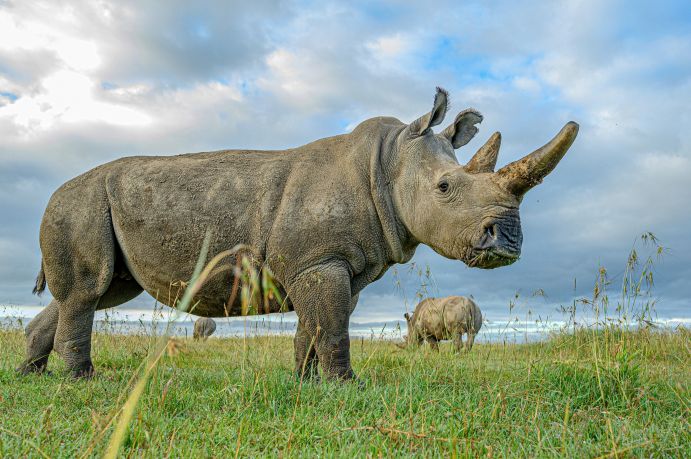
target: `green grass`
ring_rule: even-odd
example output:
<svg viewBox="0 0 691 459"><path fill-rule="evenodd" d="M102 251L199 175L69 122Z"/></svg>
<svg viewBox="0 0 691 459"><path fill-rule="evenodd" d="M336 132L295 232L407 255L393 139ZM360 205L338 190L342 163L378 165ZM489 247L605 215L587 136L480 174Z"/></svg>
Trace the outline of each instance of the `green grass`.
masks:
<svg viewBox="0 0 691 459"><path fill-rule="evenodd" d="M398 349L393 343L355 339L352 344L353 365L364 384L301 383L294 377L292 339L285 337L256 337L248 339L211 339L204 343L176 339L173 350L155 367L130 424L120 454L130 457L251 456L399 457L560 456L682 457L691 454L691 437L689 433L691 362L689 355L690 333L623 332L609 330L556 336L547 342L526 345L478 344L469 355L456 356L446 343L438 355L425 348L416 351ZM156 343L147 336L94 335L94 356L98 376L92 381L72 381L59 358L51 357L51 375L20 377L12 370L23 358L24 339L19 331L0 331L0 457L101 455L105 452L116 416L134 384L139 367Z"/></svg>

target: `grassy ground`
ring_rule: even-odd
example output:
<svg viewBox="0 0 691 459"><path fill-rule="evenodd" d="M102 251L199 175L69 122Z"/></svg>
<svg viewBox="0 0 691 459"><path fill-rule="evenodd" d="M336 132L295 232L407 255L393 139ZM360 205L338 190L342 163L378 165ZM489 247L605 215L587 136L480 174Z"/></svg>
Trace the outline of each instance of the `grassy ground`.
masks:
<svg viewBox="0 0 691 459"><path fill-rule="evenodd" d="M586 332L556 337L546 342L528 345L477 345L469 355L455 356L447 343L438 355L425 348L418 351L397 349L392 342L353 341L353 365L364 384L300 383L293 377L292 339L284 337L257 337L249 339L211 339L203 344L178 339L153 371L128 430L121 451L127 456L303 457L422 456L430 457L529 456L614 457L687 456L691 454L689 419L691 368L689 332L664 333L604 331L596 335ZM12 370L22 359L24 339L18 331L0 331L0 457L44 456L63 457L103 453L123 403L154 340L144 336L95 335L94 358L98 374L93 381L70 381L59 358L51 357L52 375L20 377Z"/></svg>

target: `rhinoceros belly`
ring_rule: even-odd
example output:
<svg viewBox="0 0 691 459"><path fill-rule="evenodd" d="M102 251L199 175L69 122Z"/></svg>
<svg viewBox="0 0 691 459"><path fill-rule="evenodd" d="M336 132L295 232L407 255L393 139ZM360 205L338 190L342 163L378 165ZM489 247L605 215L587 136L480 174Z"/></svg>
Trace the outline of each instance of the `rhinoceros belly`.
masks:
<svg viewBox="0 0 691 459"><path fill-rule="evenodd" d="M207 261L217 254L241 245L261 264L269 220L260 200L243 192L246 184L241 177L211 174L208 167L190 171L181 166L171 168L179 158L161 159L133 159L127 170L109 178L107 186L113 227L117 243L129 272L141 287L162 303L174 307L181 298L201 253L206 233L210 233L210 244L207 256ZM243 305L239 287L233 295L234 278L232 273L235 257L224 258L224 269L206 281L194 300L194 314L213 317L233 316L248 312L261 313L278 311L281 306L262 299L261 307Z"/></svg>

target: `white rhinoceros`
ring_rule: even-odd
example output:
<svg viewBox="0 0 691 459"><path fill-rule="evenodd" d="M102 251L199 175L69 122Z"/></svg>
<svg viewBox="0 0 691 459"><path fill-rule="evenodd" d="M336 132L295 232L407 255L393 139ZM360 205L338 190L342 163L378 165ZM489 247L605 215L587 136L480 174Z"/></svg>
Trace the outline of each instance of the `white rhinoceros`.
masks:
<svg viewBox="0 0 691 459"><path fill-rule="evenodd" d="M193 333L193 340L205 340L214 333L216 329L216 325L215 321L211 318L203 317L198 319L194 322Z"/></svg>
<svg viewBox="0 0 691 459"><path fill-rule="evenodd" d="M472 299L461 296L451 296L443 298L428 298L420 302L416 307L412 316L407 313L404 314L408 327L407 344L412 345L421 344L425 341L429 342L432 349L438 350L438 341L447 340L453 340L455 349L458 353L463 348L462 336L466 334L465 351L471 351L476 336L482 325L482 314L480 309Z"/></svg>
<svg viewBox="0 0 691 459"><path fill-rule="evenodd" d="M60 354L75 377L92 375L91 336L95 310L115 307L146 291L165 304L176 306L169 286L191 278L206 235L210 231L209 257L241 244L251 249L259 266L269 266L286 301L281 307L276 300L260 312L275 312L282 308L297 312L298 326L295 338L296 371L313 376L319 362L328 378L353 379L350 360L349 319L362 289L382 276L392 264L408 262L419 244L426 244L445 257L461 260L471 267L496 268L518 260L522 239L518 208L524 194L553 170L577 136L578 125L570 121L552 141L534 152L494 172L500 141L498 132L464 165L460 165L453 151L472 139L483 116L473 110L464 110L439 134L431 129L443 121L447 108L447 93L438 88L431 111L408 124L391 117L377 117L364 121L350 133L321 139L300 147L279 151L229 150L172 156L143 156L123 158L93 169L65 183L51 197L40 226L42 261L35 291L41 293L47 284L54 298L27 327L27 356L20 369L23 373L44 371L51 349ZM243 314L240 298L228 304L235 271L229 269L209 280L194 298L194 315L213 317ZM234 256L225 260L234 267Z"/></svg>

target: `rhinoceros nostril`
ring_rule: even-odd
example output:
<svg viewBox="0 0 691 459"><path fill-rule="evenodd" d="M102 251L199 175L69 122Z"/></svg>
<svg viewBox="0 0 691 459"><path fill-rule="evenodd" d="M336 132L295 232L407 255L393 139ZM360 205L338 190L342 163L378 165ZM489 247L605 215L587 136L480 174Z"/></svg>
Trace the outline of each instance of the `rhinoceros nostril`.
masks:
<svg viewBox="0 0 691 459"><path fill-rule="evenodd" d="M488 236L493 239L496 238L496 225L488 225L485 230L485 231L487 235Z"/></svg>

